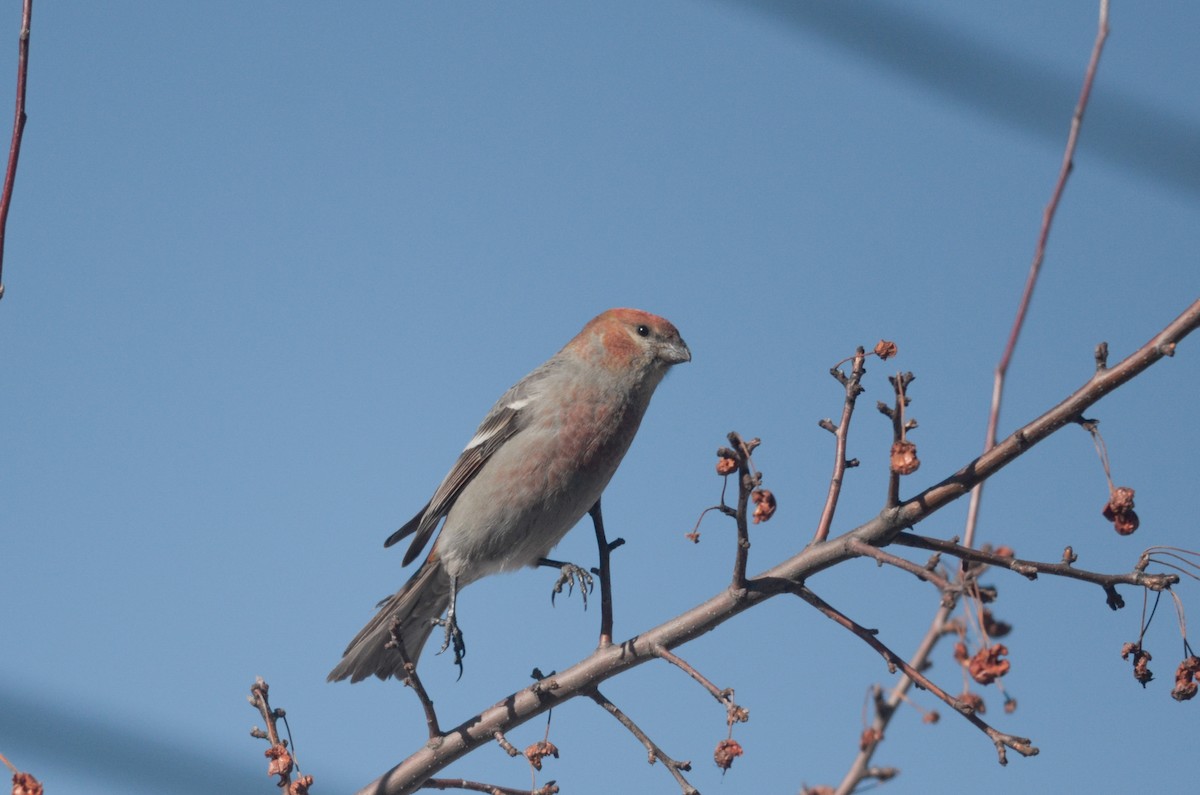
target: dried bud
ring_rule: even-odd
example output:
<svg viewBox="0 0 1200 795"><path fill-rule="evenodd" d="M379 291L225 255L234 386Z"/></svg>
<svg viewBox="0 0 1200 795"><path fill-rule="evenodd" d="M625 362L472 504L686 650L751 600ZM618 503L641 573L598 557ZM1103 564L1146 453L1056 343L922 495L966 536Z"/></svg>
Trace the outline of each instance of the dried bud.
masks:
<svg viewBox="0 0 1200 795"><path fill-rule="evenodd" d="M1198 686L1196 679L1200 674L1200 657L1193 655L1182 661L1175 674L1175 686L1170 694L1177 701L1189 700L1197 694Z"/></svg>
<svg viewBox="0 0 1200 795"><path fill-rule="evenodd" d="M28 773L20 772L13 773L12 784L12 795L43 795L43 786L35 777Z"/></svg>
<svg viewBox="0 0 1200 795"><path fill-rule="evenodd" d="M962 665L966 666L970 660L966 644L962 640L955 643L953 655L954 659Z"/></svg>
<svg viewBox="0 0 1200 795"><path fill-rule="evenodd" d="M686 538L691 541L695 544L698 544L700 539L700 534L698 530L694 530L690 532L685 534Z"/></svg>
<svg viewBox="0 0 1200 795"><path fill-rule="evenodd" d="M898 348L895 342L884 340L880 340L874 348L874 353L882 360L886 360L898 354Z"/></svg>
<svg viewBox="0 0 1200 795"><path fill-rule="evenodd" d="M529 746L525 749L524 754L534 769L540 771L542 768L542 760L547 756L559 757L559 753L557 747L552 743L547 740L542 740Z"/></svg>
<svg viewBox="0 0 1200 795"><path fill-rule="evenodd" d="M738 470L738 464L735 459L727 457L719 457L716 467L717 475L726 476L735 472Z"/></svg>
<svg viewBox="0 0 1200 795"><path fill-rule="evenodd" d="M922 722L926 724L935 724L939 722L940 718L940 714L935 710L928 711L922 717Z"/></svg>
<svg viewBox="0 0 1200 795"><path fill-rule="evenodd" d="M864 729L860 737L860 750L865 751L874 745L883 740L883 732L873 727Z"/></svg>
<svg viewBox="0 0 1200 795"><path fill-rule="evenodd" d="M1000 557L1004 557L1011 558L1015 557L1015 552L1010 546L1002 545L994 549L994 554Z"/></svg>
<svg viewBox="0 0 1200 795"><path fill-rule="evenodd" d="M732 765L734 759L743 755L744 751L738 742L732 739L726 739L719 742L716 747L714 754L714 760L717 766L724 770L728 770Z"/></svg>
<svg viewBox="0 0 1200 795"><path fill-rule="evenodd" d="M969 691L962 694L958 697L959 702L964 706L969 708L979 715L986 714L986 704L984 700L980 695Z"/></svg>
<svg viewBox="0 0 1200 795"><path fill-rule="evenodd" d="M274 776L278 775L284 777L290 775L293 763L292 757L283 744L275 744L268 749L264 753L267 758L271 760L268 767L268 776Z"/></svg>
<svg viewBox="0 0 1200 795"><path fill-rule="evenodd" d="M1005 696L1004 708L1005 714L1014 714L1017 708L1017 700L1010 696Z"/></svg>
<svg viewBox="0 0 1200 795"><path fill-rule="evenodd" d="M920 462L917 456L915 444L905 440L894 442L891 451L890 467L892 472L901 475L910 475L920 467Z"/></svg>
<svg viewBox="0 0 1200 795"><path fill-rule="evenodd" d="M314 780L311 775L302 775L297 777L288 787L287 791L288 795L308 795L310 789Z"/></svg>
<svg viewBox="0 0 1200 795"><path fill-rule="evenodd" d="M993 683L996 679L1005 675L1010 670L1010 661L1000 659L1008 653L1007 647L1002 644L996 644L990 647L981 649L972 658L968 667L969 672L976 682L985 685Z"/></svg>
<svg viewBox="0 0 1200 795"><path fill-rule="evenodd" d="M751 497L756 506L753 516L754 523L758 523L767 521L772 517L776 510L777 505L776 500L771 491L763 489L757 489L751 493Z"/></svg>
<svg viewBox="0 0 1200 795"><path fill-rule="evenodd" d="M1122 659L1127 659L1132 654L1134 678L1144 686L1153 679L1153 674L1148 668L1148 662L1152 659L1152 655L1141 647L1140 643L1127 643L1123 644L1121 655Z"/></svg>
<svg viewBox="0 0 1200 795"><path fill-rule="evenodd" d="M1112 490L1110 497L1102 512L1105 518L1112 522L1116 531L1121 535L1128 535L1137 530L1140 523L1134 508L1134 489L1126 487L1119 487Z"/></svg>

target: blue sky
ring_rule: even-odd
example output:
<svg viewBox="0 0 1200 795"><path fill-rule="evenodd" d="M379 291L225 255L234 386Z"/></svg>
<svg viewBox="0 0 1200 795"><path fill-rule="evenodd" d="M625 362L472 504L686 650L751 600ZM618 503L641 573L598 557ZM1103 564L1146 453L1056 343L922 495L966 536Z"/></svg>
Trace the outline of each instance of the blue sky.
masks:
<svg viewBox="0 0 1200 795"><path fill-rule="evenodd" d="M301 762L324 793L363 786L423 742L423 721L413 694L393 683L325 684L346 642L407 575L381 541L423 504L494 399L608 306L636 306L671 318L695 354L664 382L604 504L610 532L629 541L615 556L616 635L629 638L721 590L732 566L732 529L710 514L697 547L682 538L720 491L712 453L730 429L765 439L756 461L781 502L775 521L753 529L753 571L793 554L812 536L828 480L832 441L816 422L841 410L829 366L882 336L899 342L900 359L871 367L849 450L863 465L850 474L835 533L874 516L885 494L889 425L871 407L888 396L886 373L910 369L922 469L903 483L908 495L942 478L980 451L994 367L1029 263L1096 28L1096 3L791 3L702 0L653 3L214 3L42 3L35 9L26 137L8 233L0 322L3 435L0 445L0 750L59 793L272 792L244 696L258 674L289 714ZM1035 417L1089 377L1094 344L1107 339L1114 361L1144 342L1200 294L1199 9L1185 3L1118 4L1076 161L1010 380L1002 431ZM1168 698L1181 643L1165 603L1147 640L1158 678L1143 692L1118 652L1137 632L1140 597L1126 588L1130 609L1111 614L1096 587L995 573L1020 710L1005 717L992 693L988 717L1002 730L1033 737L1043 754L999 767L987 738L951 714L930 728L911 710L897 717L875 762L903 769L888 792L935 792L967 780L975 793L1192 789L1195 709ZM710 761L725 715L691 680L665 665L643 667L603 688L675 758L692 758L701 791L783 792L840 779L855 753L867 687L895 681L866 647L801 604L777 600L678 650L752 712L735 734L747 752L723 778ZM980 538L1052 561L1071 543L1089 569L1126 570L1151 543L1195 548L1197 341L1189 338L1172 358L1096 406L1118 481L1136 488L1142 530L1120 539L1099 515L1107 489L1089 437L1069 427L998 476L986 491ZM471 650L461 682L449 658L426 655L421 664L444 724L452 725L526 684L530 668L562 669L591 651L599 616L570 599L548 604L553 574L542 570L494 578L466 589L459 607ZM555 709L550 735L563 753L544 772L568 792L673 791L675 784L612 719L587 702ZM913 649L938 604L931 587L860 562L822 574L809 585L903 654ZM515 787L529 784L525 763L485 749L446 773ZM966 504L943 510L919 530L946 538L961 531ZM0 75L14 71L18 12L0 24ZM594 561L586 526L560 545L557 557ZM961 678L946 649L929 673L953 691ZM509 738L520 748L543 737L537 720ZM1179 592L1194 613L1200 588L1190 581Z"/></svg>

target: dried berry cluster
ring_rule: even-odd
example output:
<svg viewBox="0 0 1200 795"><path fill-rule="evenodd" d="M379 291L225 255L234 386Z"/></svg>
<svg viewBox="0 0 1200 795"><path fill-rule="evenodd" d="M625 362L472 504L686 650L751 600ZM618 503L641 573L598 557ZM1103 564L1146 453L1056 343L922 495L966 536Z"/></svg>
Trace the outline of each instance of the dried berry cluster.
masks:
<svg viewBox="0 0 1200 795"><path fill-rule="evenodd" d="M1139 525L1139 518L1134 510L1134 489L1126 487L1113 488L1110 497L1102 512L1105 518L1114 524L1114 529L1121 535L1128 535L1136 531Z"/></svg>

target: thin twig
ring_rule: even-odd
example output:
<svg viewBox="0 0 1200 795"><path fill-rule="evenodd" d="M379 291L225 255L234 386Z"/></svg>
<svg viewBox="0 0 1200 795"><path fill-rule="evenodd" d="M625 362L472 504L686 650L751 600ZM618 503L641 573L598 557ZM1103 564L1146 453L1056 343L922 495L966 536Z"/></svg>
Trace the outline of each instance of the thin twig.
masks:
<svg viewBox="0 0 1200 795"><path fill-rule="evenodd" d="M888 410L882 402L879 407L882 412L891 418L893 426L893 452L898 444L905 443L908 425L905 419L905 409L910 401L906 394L906 390L914 377L910 371L893 376L889 376L889 380L893 387L895 394L894 406ZM894 460L889 470L888 488L886 502L886 508L890 509L896 507L899 503L899 488L901 473Z"/></svg>
<svg viewBox="0 0 1200 795"><path fill-rule="evenodd" d="M1007 371L1018 341L1045 256L1046 248L1052 224L1069 176L1073 169L1075 152L1085 111L1088 104L1100 57L1109 31L1108 16L1109 0L1100 0L1098 29L1080 93L1073 114L1059 174L1049 201L1045 208L1032 262L1004 351L995 371L992 398L985 440L985 453L996 444L999 415ZM982 492L981 484L972 492L964 536L965 546L973 546Z"/></svg>
<svg viewBox="0 0 1200 795"><path fill-rule="evenodd" d="M730 688L721 689L687 662L664 647L660 645L653 648L655 655L679 668L703 686L727 711L727 721L732 727L732 723L748 721L748 711L734 702L734 690Z"/></svg>
<svg viewBox="0 0 1200 795"><path fill-rule="evenodd" d="M552 781L535 790L512 788L462 779L436 779L432 778L425 781L420 787L424 789L448 790L455 789L487 793L491 795L553 795L560 791L556 783Z"/></svg>
<svg viewBox="0 0 1200 795"><path fill-rule="evenodd" d="M392 621L390 627L390 641L384 646L395 650L401 658L402 667L405 672L403 681L404 685L411 688L417 696L423 708L430 740L440 738L442 734L432 700L425 689L416 669L416 666L406 651L400 632L401 619L398 614Z"/></svg>
<svg viewBox="0 0 1200 795"><path fill-rule="evenodd" d="M825 503L812 543L824 542L828 537L840 495L845 471L852 463L846 458L849 426L855 407L857 398L863 391L861 380L865 372L865 350L860 345L855 354L850 375L846 376L838 367L831 368L831 373L845 386L845 399L840 423L835 427L828 421L824 421L821 425L835 435L835 455L832 475Z"/></svg>
<svg viewBox="0 0 1200 795"><path fill-rule="evenodd" d="M1029 739L999 732L980 718L972 707L946 692L876 638L875 631L864 628L838 611L805 586L797 586L791 591L817 609L821 613L845 628L865 642L881 655L892 673L899 669L918 686L929 691L987 735L996 747L1000 764L1005 765L1007 761L1005 748L1010 748L1024 756L1033 756L1039 753Z"/></svg>
<svg viewBox="0 0 1200 795"><path fill-rule="evenodd" d="M32 0L23 0L22 24L19 39L16 94L15 99L14 125L3 188L0 194L0 298L4 296L3 271L4 246L7 220L10 207L24 129L27 118L25 108L31 21Z"/></svg>
<svg viewBox="0 0 1200 795"><path fill-rule="evenodd" d="M649 763L652 764L656 761L661 761L675 779L685 795L699 795L698 791L686 780L681 771L691 771L690 761L677 761L666 755L656 743L614 704L596 689L592 689L585 694L614 717L641 742L647 750Z"/></svg>
<svg viewBox="0 0 1200 795"><path fill-rule="evenodd" d="M930 582L943 592L948 592L958 590L957 586L928 567L919 565L900 557L879 549L856 538L850 538L847 543L849 550L861 555L875 559L878 563L891 565L913 574L920 580Z"/></svg>
<svg viewBox="0 0 1200 795"><path fill-rule="evenodd" d="M892 542L905 546L935 551L965 560L1009 569L1030 579L1035 579L1039 573L1075 579L1096 584L1108 590L1119 584L1143 587L1153 591L1165 590L1181 580L1176 574L1149 574L1136 569L1128 573L1108 574L1089 571L1061 562L1051 563L1027 560L1003 556L951 542L905 532L897 535Z"/></svg>
<svg viewBox="0 0 1200 795"><path fill-rule="evenodd" d="M730 432L727 437L735 453L738 466L738 481L739 489L736 510L737 543L731 588L736 592L744 591L747 585L746 572L750 545L748 526L748 507L752 492L758 484L760 477L754 470L751 455L753 450L758 444L757 438L746 442L735 432Z"/></svg>
<svg viewBox="0 0 1200 795"><path fill-rule="evenodd" d="M613 634L613 606L611 582L611 551L624 543L623 539L618 539L610 544L607 540L604 528L601 509L601 502L599 498L589 512L592 518L597 542L599 563L597 573L600 579L601 599L601 626L598 645L602 648L611 645Z"/></svg>

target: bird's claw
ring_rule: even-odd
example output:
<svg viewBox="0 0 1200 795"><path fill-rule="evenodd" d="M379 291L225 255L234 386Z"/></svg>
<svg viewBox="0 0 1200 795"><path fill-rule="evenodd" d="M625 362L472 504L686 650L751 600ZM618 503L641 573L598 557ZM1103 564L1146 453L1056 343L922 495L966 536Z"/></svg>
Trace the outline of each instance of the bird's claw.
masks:
<svg viewBox="0 0 1200 795"><path fill-rule="evenodd" d="M559 567L560 574L554 585L551 596L552 605L554 604L556 595L562 592L565 585L569 596L572 592L577 582L579 584L584 607L586 611L589 592L594 588L594 579L591 573L581 567L571 563L564 563Z"/></svg>
<svg viewBox="0 0 1200 795"><path fill-rule="evenodd" d="M460 680L464 670L463 661L466 653L466 649L463 634L458 626L456 616L451 612L444 618L433 619L434 625L444 627L444 640L437 654L441 654L452 647L454 654L454 664L458 667Z"/></svg>

